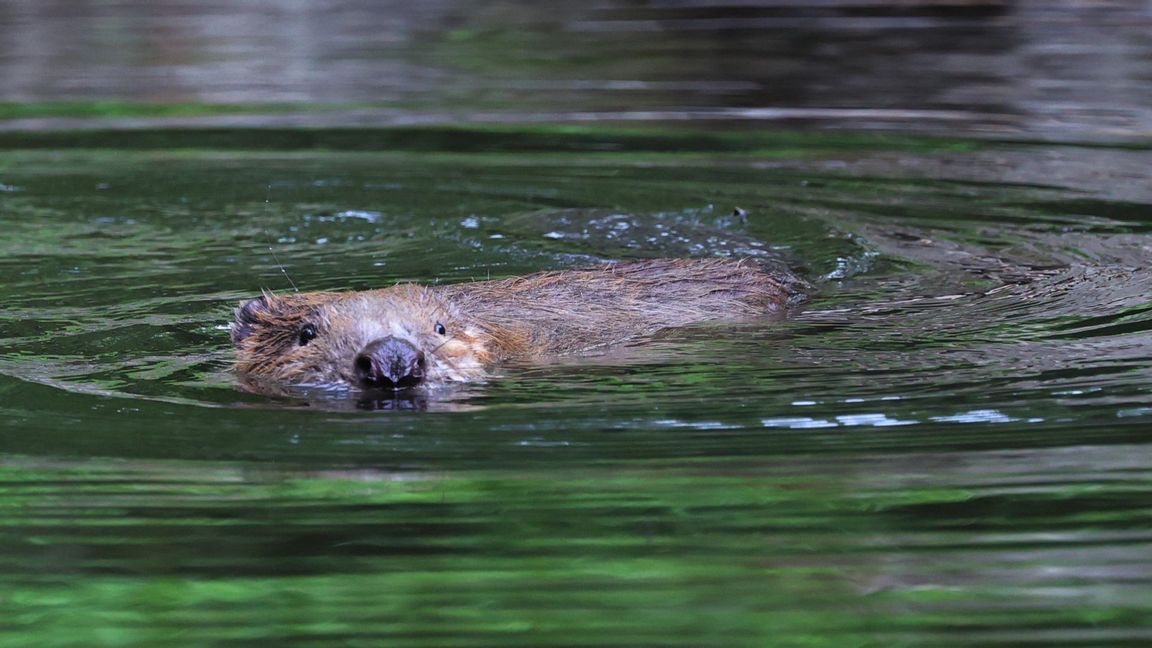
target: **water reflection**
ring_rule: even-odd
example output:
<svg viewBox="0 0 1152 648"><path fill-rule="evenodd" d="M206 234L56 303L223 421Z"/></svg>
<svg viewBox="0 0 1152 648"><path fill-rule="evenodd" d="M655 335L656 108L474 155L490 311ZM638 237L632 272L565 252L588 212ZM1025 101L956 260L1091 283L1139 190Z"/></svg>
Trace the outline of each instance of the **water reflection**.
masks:
<svg viewBox="0 0 1152 648"><path fill-rule="evenodd" d="M1147 512L1152 326L1148 185L1130 182L1150 166L1147 150L1032 145L956 148L952 142L917 142L902 149L833 148L826 135L792 138L797 155L555 152L528 154L96 151L8 151L2 175L6 237L0 237L0 511L1 643L85 643L97 630L124 642L314 641L514 646L629 644L760 646L791 640L842 645L949 643L1137 644L1147 638ZM750 255L798 263L821 287L808 309L787 321L681 329L599 355L510 365L499 379L433 398L311 398L307 392L270 397L234 390L227 326L238 301L264 288L313 290L372 288L402 280L463 281L658 254Z"/></svg>
<svg viewBox="0 0 1152 648"><path fill-rule="evenodd" d="M1152 58L1151 15L1143 3L1104 3L1085 0L992 0L969 2L760 1L718 4L709 0L638 3L616 0L591 4L510 0L478 4L456 0L364 2L341 0L302 3L286 0L259 3L49 2L23 0L6 3L0 22L0 102L123 100L185 104L196 102L235 104L299 103L344 106L340 112L289 117L216 117L196 122L262 124L404 124L452 121L603 120L763 122L999 134L1023 132L1070 139L1140 136L1152 132L1152 85L1147 84L1146 61ZM8 125L33 128L62 123L32 120Z"/></svg>
<svg viewBox="0 0 1152 648"><path fill-rule="evenodd" d="M356 469L306 460L302 451L294 463L234 463L56 460L9 456L0 467L6 533L0 539L0 573L10 585L0 636L68 644L94 627L128 640L178 634L205 643L231 639L308 637L316 641L449 637L454 645L571 645L574 635L593 643L608 636L664 645L766 645L788 637L858 644L939 642L1014 643L1041 636L1045 646L1148 640L1143 618L1152 536L1143 523L1149 471L1143 446L862 454L827 453L644 462L603 458L595 468L554 465L544 469L506 464L483 471L382 467L396 459L387 444L362 444L356 449L379 464Z"/></svg>

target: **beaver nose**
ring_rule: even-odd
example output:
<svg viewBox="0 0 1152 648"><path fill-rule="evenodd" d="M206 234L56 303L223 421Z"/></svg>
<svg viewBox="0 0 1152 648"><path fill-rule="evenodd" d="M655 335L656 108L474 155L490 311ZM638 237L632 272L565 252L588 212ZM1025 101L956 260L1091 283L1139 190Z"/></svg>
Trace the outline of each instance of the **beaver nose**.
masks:
<svg viewBox="0 0 1152 648"><path fill-rule="evenodd" d="M402 389L418 385L424 378L425 354L409 342L391 336L370 342L354 359L354 368L357 379L363 387Z"/></svg>

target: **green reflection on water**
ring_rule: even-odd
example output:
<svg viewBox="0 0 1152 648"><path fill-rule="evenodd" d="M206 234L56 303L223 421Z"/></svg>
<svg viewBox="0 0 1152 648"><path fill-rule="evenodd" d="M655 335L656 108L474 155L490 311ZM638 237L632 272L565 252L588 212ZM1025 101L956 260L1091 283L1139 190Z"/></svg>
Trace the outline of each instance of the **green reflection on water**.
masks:
<svg viewBox="0 0 1152 648"><path fill-rule="evenodd" d="M9 645L242 640L449 645L1039 644L1133 642L1146 638L1148 523L1146 299L1142 275L1121 272L1146 244L1137 198L1087 200L1044 168L1018 180L922 178L897 171L939 160L984 169L983 145L849 135L695 134L531 128L315 132L163 132L91 134L67 146L123 144L124 150L38 149L5 152L0 161L7 236L0 238L0 449L8 454L0 480L0 640ZM235 302L267 286L288 290L282 269L305 289L370 288L398 280L455 281L655 254L741 254L765 244L821 281L823 291L799 318L770 326L690 329L602 356L512 367L498 380L431 401L427 411L360 411L353 402L261 397L233 390L225 327ZM1098 262L1060 280L988 273L1021 258ZM30 147L59 145L62 135L10 135ZM398 147L390 152L313 150L311 146ZM728 216L737 204L753 214L746 223Z"/></svg>
<svg viewBox="0 0 1152 648"><path fill-rule="evenodd" d="M1051 588L1091 588L1087 573L1044 576L1059 564L1065 547L1078 547L1086 560L1135 558L1137 547L1114 554L1080 536L1038 535L1057 526L1086 523L1076 512L1108 496L1129 516L1137 512L1128 492L1148 485L1148 470L1095 483L1090 492L1053 485L1006 487L1002 480L1028 480L1027 473L984 475L942 470L956 488L917 487L918 462L892 463L878 457L833 461L804 455L788 461L715 460L623 466L598 471L402 472L325 467L282 469L243 464L96 462L62 465L12 457L0 475L0 538L6 614L0 625L8 640L121 642L238 640L370 641L391 638L440 645L563 645L604 643L683 645L763 645L776 642L828 645L949 638L964 627L989 639L1025 623L1077 628L1102 636L1132 628L1139 603L1122 599L1123 583L1089 601L1050 597ZM952 506L991 507L1015 518L972 530L971 522L943 510ZM1061 457L1032 455L1034 479L1053 476L1040 469ZM1049 516L1018 517L1049 503ZM992 466L1016 466L1016 459L990 457ZM1031 611L1009 613L1000 606L1026 603Z"/></svg>

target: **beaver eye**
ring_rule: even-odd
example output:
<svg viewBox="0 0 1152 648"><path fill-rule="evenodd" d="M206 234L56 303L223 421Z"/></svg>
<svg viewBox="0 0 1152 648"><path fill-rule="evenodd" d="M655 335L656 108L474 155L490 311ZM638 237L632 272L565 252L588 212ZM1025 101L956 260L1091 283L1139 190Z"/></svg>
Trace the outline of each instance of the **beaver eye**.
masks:
<svg viewBox="0 0 1152 648"><path fill-rule="evenodd" d="M441 322L437 321L434 329L437 334L443 336L447 334L446 328Z"/></svg>
<svg viewBox="0 0 1152 648"><path fill-rule="evenodd" d="M299 345L304 346L317 337L317 332L315 326L311 324L306 324L299 330L298 337Z"/></svg>

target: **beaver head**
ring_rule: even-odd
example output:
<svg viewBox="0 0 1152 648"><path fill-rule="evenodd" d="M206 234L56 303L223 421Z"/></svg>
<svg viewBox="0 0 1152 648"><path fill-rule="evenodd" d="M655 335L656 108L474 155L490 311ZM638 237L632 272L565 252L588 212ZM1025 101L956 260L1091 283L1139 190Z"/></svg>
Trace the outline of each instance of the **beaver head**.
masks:
<svg viewBox="0 0 1152 648"><path fill-rule="evenodd" d="M404 284L385 289L353 293L306 293L277 296L269 294L242 303L237 310L231 338L238 351L237 369L245 375L299 385L346 386L364 389L400 389L483 378L490 356L485 331L463 321L450 305L427 287Z"/></svg>

